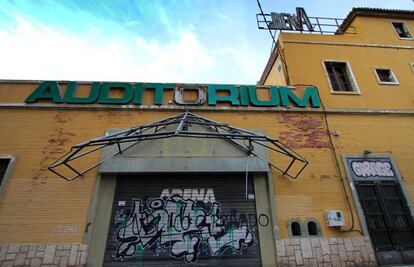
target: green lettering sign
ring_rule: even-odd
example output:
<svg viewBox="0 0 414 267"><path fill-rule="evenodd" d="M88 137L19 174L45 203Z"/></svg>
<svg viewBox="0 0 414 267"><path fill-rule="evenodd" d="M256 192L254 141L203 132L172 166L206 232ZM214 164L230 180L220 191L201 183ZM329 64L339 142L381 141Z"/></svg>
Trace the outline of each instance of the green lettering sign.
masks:
<svg viewBox="0 0 414 267"><path fill-rule="evenodd" d="M40 84L36 89L25 101L27 103L35 103L40 99L53 101L55 103L61 103L63 102L61 98L59 84L55 81L45 81Z"/></svg>
<svg viewBox="0 0 414 267"><path fill-rule="evenodd" d="M98 99L100 91L101 83L99 82L94 82L91 87L88 97L76 97L77 86L77 82L69 82L65 93L64 100L65 103L74 104L90 104L95 103Z"/></svg>
<svg viewBox="0 0 414 267"><path fill-rule="evenodd" d="M279 91L281 100L281 105L284 106L289 106L291 102L292 101L296 106L301 107L305 107L309 104L314 108L318 108L320 107L320 103L317 90L313 87L306 87L305 90L304 94L302 98L300 98L292 91L287 87L279 87Z"/></svg>
<svg viewBox="0 0 414 267"><path fill-rule="evenodd" d="M127 104L132 100L133 92L131 84L127 83L103 82L101 90L101 93L99 97L98 103L103 104ZM110 90L115 88L123 89L124 93L121 98L114 98L110 97Z"/></svg>
<svg viewBox="0 0 414 267"><path fill-rule="evenodd" d="M137 83L135 86L133 102L133 104L137 105L141 105L142 103L143 94L144 90L144 85L141 83Z"/></svg>
<svg viewBox="0 0 414 267"><path fill-rule="evenodd" d="M153 89L154 91L154 104L157 105L162 105L163 103L163 96L164 90L171 90L175 88L175 85L171 84L161 84L155 83L153 84L145 84L144 87L146 89Z"/></svg>
<svg viewBox="0 0 414 267"><path fill-rule="evenodd" d="M238 98L239 96L237 88L235 85L209 85L208 88L208 105L216 105L218 101L219 102L230 102L232 106L236 106L240 105L240 102ZM229 93L229 95L223 96L219 96L216 94L220 91L227 92Z"/></svg>
<svg viewBox="0 0 414 267"><path fill-rule="evenodd" d="M258 90L255 86L251 86L250 88L249 86L249 91L250 103L254 106L277 106L279 103L279 95L278 88L276 87L271 86L269 89L266 88L265 90L270 90L270 99L265 101L263 100L259 100L257 96L257 92Z"/></svg>
<svg viewBox="0 0 414 267"><path fill-rule="evenodd" d="M77 82L72 81L68 83L63 99L61 97L59 85L56 81L46 81L41 83L25 101L27 103L35 103L41 100L48 100L54 103L83 104L91 104L95 103L104 104L127 104L142 105L143 97L145 90L154 90L154 96L153 105L164 105L164 90L172 90L177 86L174 84L150 83L136 83L136 84L120 82L93 82L88 95L83 97L76 96L78 86ZM250 106L264 107L289 106L293 104L298 107L305 108L305 107L320 108L321 105L317 89L313 87L306 87L302 97L298 97L292 90L285 86L272 86L264 88L258 88L253 85L207 85L207 91L208 105L214 106L221 102L225 102L229 103L233 106ZM191 85L191 88L196 88L203 96L201 106L205 101L206 90L205 85ZM269 90L269 99L259 99L258 94L258 90ZM170 100L179 99L183 99L184 90L174 90L174 97ZM121 89L123 95L119 97L111 96L111 90ZM185 104L182 102L176 104Z"/></svg>
<svg viewBox="0 0 414 267"><path fill-rule="evenodd" d="M239 89L239 93L240 105L243 106L248 106L249 104L249 95L248 90L250 86L240 86Z"/></svg>

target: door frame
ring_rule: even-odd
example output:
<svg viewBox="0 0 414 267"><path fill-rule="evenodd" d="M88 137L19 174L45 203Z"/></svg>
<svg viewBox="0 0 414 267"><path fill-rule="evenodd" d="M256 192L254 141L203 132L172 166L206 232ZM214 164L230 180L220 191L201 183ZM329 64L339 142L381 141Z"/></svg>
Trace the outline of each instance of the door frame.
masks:
<svg viewBox="0 0 414 267"><path fill-rule="evenodd" d="M414 209L413 204L405 188L405 185L400 174L398 167L394 158L392 154L384 153L378 154L371 154L367 155L355 154L343 154L342 157L344 166L349 184L353 197L355 206L357 210L363 234L369 236L368 228L366 223L366 219L360 202L354 182L351 174L351 170L347 163L346 159L359 158L363 158L363 157L368 159L373 158L382 158L390 160L394 168L395 173L398 181L401 187L403 194L407 201L408 207L410 211L413 218L414 218Z"/></svg>
<svg viewBox="0 0 414 267"><path fill-rule="evenodd" d="M350 159L364 159L362 158L370 159L374 158L379 159L386 159L391 162L396 179L393 180L399 183L402 192L407 202L407 206L414 220L414 211L413 204L405 188L405 184L404 183L397 165L395 160L392 154L384 153L378 154L371 154L367 155L355 154L343 154L342 156L343 162L350 188L352 193L355 206L356 207L363 234L364 236L368 236L370 238L371 244L376 256L378 262L384 260L380 253L376 251L373 243L372 242L371 236L368 230L367 222L358 194L353 178L351 168L348 164L347 160ZM374 181L376 179L370 179L370 181Z"/></svg>
<svg viewBox="0 0 414 267"><path fill-rule="evenodd" d="M99 175L95 185L94 195L91 206L88 222L90 226L85 234L84 243L89 244L90 247L87 259L87 266L102 266L104 259L106 245L112 212L113 203L116 187L117 175ZM273 206L270 201L272 200L273 187L269 188L268 181L269 177L267 173L252 173L255 195L256 214L258 219L264 220L262 225L258 224L258 229L260 252L262 266L276 266L276 260L275 227L275 211Z"/></svg>

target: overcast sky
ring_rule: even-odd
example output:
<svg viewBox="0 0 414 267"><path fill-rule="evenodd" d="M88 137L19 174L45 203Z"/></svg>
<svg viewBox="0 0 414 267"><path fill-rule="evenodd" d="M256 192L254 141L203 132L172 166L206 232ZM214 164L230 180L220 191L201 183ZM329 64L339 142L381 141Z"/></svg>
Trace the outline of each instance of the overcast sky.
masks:
<svg viewBox="0 0 414 267"><path fill-rule="evenodd" d="M257 29L256 15L259 11L256 0L188 0L163 1L151 0L55 0L0 0L0 79L60 80L154 82L254 84L260 77L269 55L272 41L267 31ZM414 9L414 2L410 0L301 0L260 0L265 13L276 12L295 13L295 7L299 6L304 7L309 16L333 17L344 18L353 7L376 7L398 9Z"/></svg>

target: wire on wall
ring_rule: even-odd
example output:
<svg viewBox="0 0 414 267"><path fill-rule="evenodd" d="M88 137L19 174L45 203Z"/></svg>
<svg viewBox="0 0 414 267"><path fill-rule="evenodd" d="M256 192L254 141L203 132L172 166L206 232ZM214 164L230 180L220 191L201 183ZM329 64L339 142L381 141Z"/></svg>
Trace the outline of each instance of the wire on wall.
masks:
<svg viewBox="0 0 414 267"><path fill-rule="evenodd" d="M309 84L294 84L294 86L311 86L316 88L323 112L323 116L330 145L332 153L335 163L336 170L339 177L340 182L342 191L343 191L346 201L351 217L351 225L349 229L342 229L339 231L344 232L357 232L363 235L363 234L360 230L356 229L355 228L355 221L354 214L349 196L346 190L345 182L344 181L344 177L340 168L339 162L336 150L333 142L329 125L327 118L327 115L326 110L319 92L319 88L317 86Z"/></svg>
<svg viewBox="0 0 414 267"><path fill-rule="evenodd" d="M283 49L280 45L278 41L277 43L277 51L278 55L280 58L284 66L284 68L286 76L286 82L289 87L290 85L290 77L287 64L285 58Z"/></svg>

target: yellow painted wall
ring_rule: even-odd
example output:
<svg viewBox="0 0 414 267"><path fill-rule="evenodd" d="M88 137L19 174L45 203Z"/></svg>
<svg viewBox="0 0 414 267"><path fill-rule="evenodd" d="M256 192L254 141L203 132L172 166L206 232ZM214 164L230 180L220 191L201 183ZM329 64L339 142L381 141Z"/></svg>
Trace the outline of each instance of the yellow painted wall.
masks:
<svg viewBox="0 0 414 267"><path fill-rule="evenodd" d="M331 35L316 35L293 33L280 33L279 39L288 67L291 84L311 84L318 87L322 102L327 109L363 110L368 111L374 109L382 110L397 109L414 110L414 72L410 64L414 62L414 40L400 40L391 25L390 21L401 21L405 23L414 37L414 20L390 20L382 18L357 17L351 25L356 27L357 34ZM331 131L337 130L341 133L338 137L332 136L338 159L341 173L347 183L345 171L341 156L345 154L363 154L364 149L376 153L389 153L393 155L403 178L405 187L409 195L409 201L414 204L414 158L412 152L414 148L414 115L392 115L388 116L372 115L353 115L349 112L340 114L328 114L327 118ZM331 208L345 210L347 225L350 225L350 215L344 201L344 197L338 181L338 174L335 169L331 150L327 148L309 148L303 150L303 155L312 163L298 181L275 178L276 204L282 238L287 236L287 223L290 218L299 218L303 221L309 217L314 216L323 223L323 212ZM361 93L360 95L331 94L327 77L322 64L323 59L349 62ZM400 84L396 86L379 84L372 67L385 67L393 70ZM279 85L281 79L276 69L279 61L275 62L265 82L268 85ZM337 231L329 229L322 223L324 236L338 235ZM356 227L360 230L359 217L355 213ZM281 127L292 127L291 121ZM346 184L346 189L351 199L350 188ZM299 128L303 139L305 135Z"/></svg>
<svg viewBox="0 0 414 267"><path fill-rule="evenodd" d="M0 201L0 239L2 243L24 242L29 243L81 242L84 234L94 181L97 174L96 169L84 177L68 183L47 170L49 164L73 145L97 136L102 136L107 128L126 128L161 119L177 113L165 111L111 110L96 110L26 109L2 108L0 114L0 124L4 126L0 128L0 154L12 154L17 156L16 164ZM290 180L273 171L278 223L282 238L287 237L287 221L293 218L304 220L315 217L321 223L323 236L353 236L357 233L340 233L327 227L324 218L324 211L330 209L340 209L345 211L347 225L350 225L350 217L340 185L322 114L286 113L259 111L199 111L200 115L246 129L263 129L265 133L280 140L310 161L309 165L297 180ZM389 151L395 156L411 198L414 199L414 181L411 177L414 172L411 153L414 149L412 133L414 132L414 118L410 116L393 116L329 115L331 129L338 129L341 134L333 140L339 157L341 153L361 153L366 148L378 153ZM26 85L8 84L4 86L19 96L21 91L26 92ZM84 168L98 159L94 157L84 162ZM276 162L278 154L271 154L271 159Z"/></svg>
<svg viewBox="0 0 414 267"><path fill-rule="evenodd" d="M414 63L414 41L400 40L393 29L389 19L360 17L355 19L353 24L357 29L357 34L331 35L317 35L290 33L281 33L279 38L288 67L291 84L312 84L318 87L323 102L326 108L391 109L414 109L414 72L409 63ZM349 63L359 88L361 95L355 95L332 93L329 87L328 78L323 67L323 60L345 61ZM392 69L399 81L399 85L380 85L374 73L374 67L383 67ZM265 84L279 84L280 79L276 72L277 65L275 63ZM414 20L400 20L405 22L414 37ZM364 47L358 44L365 44Z"/></svg>

